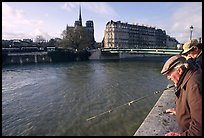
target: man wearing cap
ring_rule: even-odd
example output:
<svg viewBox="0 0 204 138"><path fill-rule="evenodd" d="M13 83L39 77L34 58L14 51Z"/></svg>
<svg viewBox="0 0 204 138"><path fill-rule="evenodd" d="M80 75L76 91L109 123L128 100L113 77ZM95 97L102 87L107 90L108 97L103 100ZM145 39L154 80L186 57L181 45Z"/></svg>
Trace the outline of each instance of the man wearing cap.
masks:
<svg viewBox="0 0 204 138"><path fill-rule="evenodd" d="M173 56L166 61L161 72L163 75L167 74L167 79L173 81L177 89L175 93L176 97L176 119L179 125L180 131L178 132L170 132L164 135L167 136L201 136L202 134L202 69L195 65L191 63L188 63L184 57L180 55L175 55L177 56Z"/></svg>
<svg viewBox="0 0 204 138"><path fill-rule="evenodd" d="M191 62L195 63L201 67L202 69L202 43L199 43L197 39L193 39L187 42L183 45L183 50L182 55L184 55L189 62Z"/></svg>

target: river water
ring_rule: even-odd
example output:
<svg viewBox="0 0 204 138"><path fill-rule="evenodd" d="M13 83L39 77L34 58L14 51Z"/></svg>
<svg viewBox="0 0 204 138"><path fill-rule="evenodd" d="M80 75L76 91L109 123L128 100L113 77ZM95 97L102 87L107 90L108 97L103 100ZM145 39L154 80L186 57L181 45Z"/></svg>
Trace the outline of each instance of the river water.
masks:
<svg viewBox="0 0 204 138"><path fill-rule="evenodd" d="M161 94L151 96L132 104L123 106L116 108L119 106L129 102L134 99L140 98L144 96L165 88L168 84L166 77L161 75L160 72L164 62L142 61L88 61L84 62L56 63L21 65L12 65L2 68L2 135L7 136L15 135L16 136L60 136L64 135L69 136L123 136L125 135L129 136L133 135L160 96ZM113 110L100 116L98 115L113 108ZM87 121L87 119L96 115L97 117L91 120Z"/></svg>

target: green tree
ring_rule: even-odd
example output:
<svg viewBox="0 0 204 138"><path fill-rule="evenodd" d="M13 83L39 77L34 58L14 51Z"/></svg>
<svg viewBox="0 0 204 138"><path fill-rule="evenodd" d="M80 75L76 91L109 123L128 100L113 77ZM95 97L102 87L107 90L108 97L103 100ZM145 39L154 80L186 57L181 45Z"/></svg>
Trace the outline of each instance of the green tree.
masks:
<svg viewBox="0 0 204 138"><path fill-rule="evenodd" d="M68 25L65 30L62 33L62 39L60 43L60 47L66 48L70 48L80 50L87 49L85 48L91 47L92 42L91 35L91 34L87 32L87 30L80 26L76 26L73 28L74 27L69 28Z"/></svg>

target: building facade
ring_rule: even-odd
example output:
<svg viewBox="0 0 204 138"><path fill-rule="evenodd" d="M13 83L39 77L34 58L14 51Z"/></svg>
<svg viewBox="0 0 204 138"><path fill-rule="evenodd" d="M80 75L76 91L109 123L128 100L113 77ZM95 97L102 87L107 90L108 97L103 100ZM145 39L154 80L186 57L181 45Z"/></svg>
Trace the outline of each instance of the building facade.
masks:
<svg viewBox="0 0 204 138"><path fill-rule="evenodd" d="M178 41L174 38L169 36L168 34L167 36L166 47L164 48L175 49L181 49L178 47L179 45Z"/></svg>
<svg viewBox="0 0 204 138"><path fill-rule="evenodd" d="M117 21L115 22L111 20L106 25L106 27L104 33L103 47L106 48L163 48L167 47L167 36L165 31L161 29L156 29L155 27L151 27L143 25L133 24L124 23L120 21Z"/></svg>

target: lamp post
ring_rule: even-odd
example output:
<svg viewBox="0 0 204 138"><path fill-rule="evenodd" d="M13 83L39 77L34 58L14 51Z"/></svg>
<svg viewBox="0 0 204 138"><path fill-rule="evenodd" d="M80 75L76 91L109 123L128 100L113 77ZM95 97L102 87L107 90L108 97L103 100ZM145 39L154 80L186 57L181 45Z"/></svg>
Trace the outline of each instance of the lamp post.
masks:
<svg viewBox="0 0 204 138"><path fill-rule="evenodd" d="M193 26L191 24L190 29L190 41L192 38Z"/></svg>

